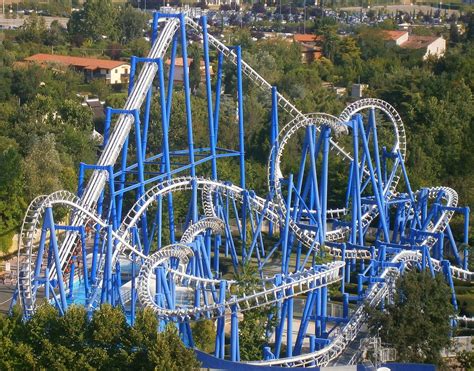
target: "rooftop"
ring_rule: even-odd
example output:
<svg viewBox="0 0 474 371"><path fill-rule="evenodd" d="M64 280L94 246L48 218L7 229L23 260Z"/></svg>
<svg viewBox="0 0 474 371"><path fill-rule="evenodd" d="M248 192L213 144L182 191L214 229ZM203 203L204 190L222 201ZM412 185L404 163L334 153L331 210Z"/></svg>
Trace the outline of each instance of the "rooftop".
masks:
<svg viewBox="0 0 474 371"><path fill-rule="evenodd" d="M183 67L183 59L182 57L178 57L176 58L175 59L175 66L178 67ZM188 64L188 68L193 61L193 59L191 58L187 58ZM167 59L165 63L169 66L170 64L171 66L171 60L169 59ZM200 64L201 67L205 65L204 61L202 60L201 59Z"/></svg>
<svg viewBox="0 0 474 371"><path fill-rule="evenodd" d="M29 61L43 63L54 63L83 68L89 70L106 69L110 70L118 67L124 65L129 64L123 61L110 60L91 58L76 57L60 55L42 54L35 54L35 55L25 58L25 61Z"/></svg>
<svg viewBox="0 0 474 371"><path fill-rule="evenodd" d="M316 42L321 40L321 38L319 36L311 34L295 34L293 37L294 41L297 42L303 43L308 42Z"/></svg>
<svg viewBox="0 0 474 371"><path fill-rule="evenodd" d="M385 39L392 40L394 41L398 39L408 33L407 31L389 30L391 31L384 31L384 33Z"/></svg>
<svg viewBox="0 0 474 371"><path fill-rule="evenodd" d="M407 41L401 45L402 48L415 49L419 49L428 47L429 45L439 38L440 37L432 36L421 36L411 35Z"/></svg>

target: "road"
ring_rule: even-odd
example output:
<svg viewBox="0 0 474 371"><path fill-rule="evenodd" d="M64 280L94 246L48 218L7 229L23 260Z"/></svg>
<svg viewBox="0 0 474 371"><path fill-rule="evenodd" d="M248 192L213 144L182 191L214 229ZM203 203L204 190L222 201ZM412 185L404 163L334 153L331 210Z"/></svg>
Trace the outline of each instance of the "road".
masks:
<svg viewBox="0 0 474 371"><path fill-rule="evenodd" d="M23 25L24 21L30 16L25 16L22 18L5 18L3 14L1 14L0 17L0 28L7 29L11 29L18 28ZM42 17L45 19L46 25L49 29L50 24L54 21L57 20L62 26L66 27L68 22L69 18L61 17L53 17L45 16L47 17Z"/></svg>
<svg viewBox="0 0 474 371"><path fill-rule="evenodd" d="M9 309L10 303L15 287L10 285L8 285L0 284L0 313L6 314L7 313Z"/></svg>
<svg viewBox="0 0 474 371"><path fill-rule="evenodd" d="M409 13L413 12L414 9L417 14L420 10L427 15L431 10L433 15L438 8L433 7L425 5L385 5L383 6L372 6L371 9L377 10L384 9L388 12L395 12L399 10L403 12ZM363 9L367 11L369 9L358 7L344 7L340 9L342 10L354 12L355 11L359 11ZM457 10L450 9L446 11L450 15L453 13L459 15L459 11ZM441 8L441 14L444 14L445 10Z"/></svg>

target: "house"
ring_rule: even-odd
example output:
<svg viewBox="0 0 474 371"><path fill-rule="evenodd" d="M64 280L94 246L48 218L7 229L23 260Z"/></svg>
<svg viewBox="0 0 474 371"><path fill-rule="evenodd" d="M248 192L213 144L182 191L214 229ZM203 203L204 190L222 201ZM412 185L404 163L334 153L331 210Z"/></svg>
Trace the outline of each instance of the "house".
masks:
<svg viewBox="0 0 474 371"><path fill-rule="evenodd" d="M394 43L398 46L405 49L409 49L424 50L423 56L423 60L425 60L430 56L439 57L443 56L446 50L446 41L444 38L436 36L423 36L411 35L406 31L384 31L384 38L389 41Z"/></svg>
<svg viewBox="0 0 474 371"><path fill-rule="evenodd" d="M407 41L408 41L409 33L406 31L390 30L392 31L385 31L384 33L384 37L386 40L393 41L398 46L400 46Z"/></svg>
<svg viewBox="0 0 474 371"><path fill-rule="evenodd" d="M174 82L181 83L183 83L184 79L183 58L179 57L178 56L175 60L174 79L173 77ZM201 60L200 63L201 79L205 79L205 64L203 60ZM192 58L188 58L187 68L189 74L189 68L193 60ZM167 59L165 63L167 67L170 67L171 63L171 59ZM214 73L211 64L210 66L210 71L211 77Z"/></svg>
<svg viewBox="0 0 474 371"><path fill-rule="evenodd" d="M406 43L402 44L402 48L410 49L425 50L425 52L423 56L423 60L426 60L429 56L439 57L443 56L446 50L446 41L443 37L429 36L410 36Z"/></svg>
<svg viewBox="0 0 474 371"><path fill-rule="evenodd" d="M360 99L364 96L364 92L368 89L368 85L366 84L362 84L358 83L352 85L351 93L351 97L354 99Z"/></svg>
<svg viewBox="0 0 474 371"><path fill-rule="evenodd" d="M302 63L310 63L322 57L322 44L323 40L321 36L310 34L294 34L293 37L293 42L298 43L300 47L301 51L301 57Z"/></svg>
<svg viewBox="0 0 474 371"><path fill-rule="evenodd" d="M83 72L86 80L89 81L96 78L104 79L108 84L124 84L129 82L130 64L123 61L108 60L91 58L76 57L60 55L42 54L35 54L35 55L25 58L25 61L45 65L64 65L77 71Z"/></svg>

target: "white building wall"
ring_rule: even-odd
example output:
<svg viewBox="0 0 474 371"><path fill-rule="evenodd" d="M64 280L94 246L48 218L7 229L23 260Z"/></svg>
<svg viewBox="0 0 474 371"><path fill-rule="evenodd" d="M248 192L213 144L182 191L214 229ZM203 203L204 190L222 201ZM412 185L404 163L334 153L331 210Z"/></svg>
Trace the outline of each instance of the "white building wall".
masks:
<svg viewBox="0 0 474 371"><path fill-rule="evenodd" d="M122 78L122 74L129 74L130 72L130 66L127 64L120 66L109 71L107 75L108 78L110 78L110 84L119 84L123 83Z"/></svg>
<svg viewBox="0 0 474 371"><path fill-rule="evenodd" d="M408 41L409 36L408 32L405 32L404 34L397 39L395 41L397 46L399 46L407 41Z"/></svg>
<svg viewBox="0 0 474 371"><path fill-rule="evenodd" d="M425 54L423 58L423 59L427 59L430 55L433 56L440 58L439 57L443 56L446 50L446 40L441 37L440 37L434 41L430 44L428 46Z"/></svg>

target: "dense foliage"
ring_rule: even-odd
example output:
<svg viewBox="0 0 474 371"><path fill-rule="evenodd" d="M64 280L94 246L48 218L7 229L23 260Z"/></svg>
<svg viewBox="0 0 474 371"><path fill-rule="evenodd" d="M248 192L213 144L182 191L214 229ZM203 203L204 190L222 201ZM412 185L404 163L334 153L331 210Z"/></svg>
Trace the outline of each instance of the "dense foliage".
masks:
<svg viewBox="0 0 474 371"><path fill-rule="evenodd" d="M369 325L372 335L380 336L382 342L395 348L397 352L397 360L401 362L414 362L433 363L438 365L442 363L440 351L450 345L451 317L455 314L454 309L450 302L450 290L442 275L437 275L434 279L428 271L420 272L413 270L407 273L397 280L394 299L392 303L387 304L383 312L373 308L368 308L369 314Z"/></svg>
<svg viewBox="0 0 474 371"><path fill-rule="evenodd" d="M94 123L92 112L89 108L81 106L82 98L77 95L96 96L113 104L123 104L122 94L114 91L105 81L95 80L85 85L84 75L59 66L49 69L23 63L23 58L36 53L84 54L96 57L111 57L118 58L132 54L145 55L149 47L143 36L147 21L147 15L130 7L115 8L110 1L88 1L83 11L73 13L68 31L55 20L48 29L44 19L34 13L27 18L23 27L16 31L6 31L2 34L0 48L0 165L0 251L8 251L13 234L17 231L28 203L37 196L61 189L76 190L79 162L91 164L96 163L98 143L93 137ZM103 14L112 14L112 17L102 17ZM95 128L103 127L101 122Z"/></svg>
<svg viewBox="0 0 474 371"><path fill-rule="evenodd" d="M157 333L158 321L153 312L147 310L137 313L135 325L129 326L121 309L105 305L93 313L92 317L89 321L87 312L83 306L72 306L63 317L52 306L42 305L32 318L26 322L22 321L20 314L15 312L11 317L0 316L0 369L5 370L59 369L68 370L112 370L123 369L146 370L191 370L198 369L199 365L192 350L187 349L181 341L175 326L167 326L164 332Z"/></svg>

